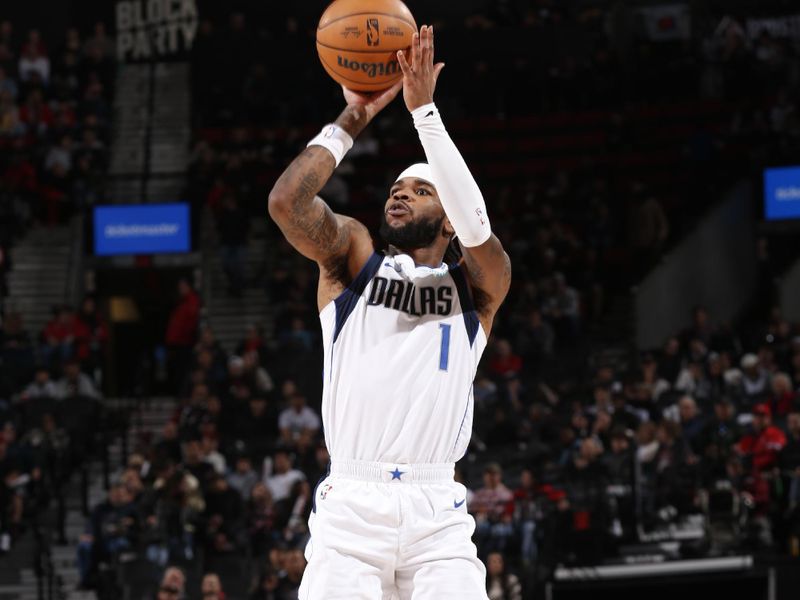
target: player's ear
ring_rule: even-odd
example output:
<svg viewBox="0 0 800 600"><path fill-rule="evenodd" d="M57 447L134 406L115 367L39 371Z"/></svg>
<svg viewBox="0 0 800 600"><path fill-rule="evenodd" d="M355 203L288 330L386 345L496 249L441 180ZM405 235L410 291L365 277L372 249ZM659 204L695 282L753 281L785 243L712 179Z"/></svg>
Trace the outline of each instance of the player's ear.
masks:
<svg viewBox="0 0 800 600"><path fill-rule="evenodd" d="M451 238L455 235L455 231L448 218L446 216L443 221L442 230L443 233L446 237Z"/></svg>

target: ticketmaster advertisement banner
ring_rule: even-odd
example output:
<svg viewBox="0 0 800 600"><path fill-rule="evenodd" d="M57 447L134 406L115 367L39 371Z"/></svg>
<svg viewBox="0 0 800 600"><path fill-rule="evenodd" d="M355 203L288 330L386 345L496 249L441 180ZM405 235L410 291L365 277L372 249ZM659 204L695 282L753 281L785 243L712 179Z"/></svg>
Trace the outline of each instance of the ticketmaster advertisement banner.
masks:
<svg viewBox="0 0 800 600"><path fill-rule="evenodd" d="M777 220L800 219L800 166L782 167L764 169L764 215L767 221Z"/></svg>
<svg viewBox="0 0 800 600"><path fill-rule="evenodd" d="M171 204L117 205L96 206L94 212L94 254L98 256L129 255L142 255L189 252L191 248L190 231L190 213L188 204L181 203Z"/></svg>

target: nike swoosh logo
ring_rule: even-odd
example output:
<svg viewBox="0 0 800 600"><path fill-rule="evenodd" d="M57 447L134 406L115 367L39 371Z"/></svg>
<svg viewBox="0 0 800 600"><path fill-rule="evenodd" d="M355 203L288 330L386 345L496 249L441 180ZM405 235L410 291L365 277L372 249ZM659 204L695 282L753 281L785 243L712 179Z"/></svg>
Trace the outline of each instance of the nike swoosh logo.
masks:
<svg viewBox="0 0 800 600"><path fill-rule="evenodd" d="M434 111L432 111L428 112L425 116L425 118L429 117L433 115L434 115Z"/></svg>
<svg viewBox="0 0 800 600"><path fill-rule="evenodd" d="M466 498L459 502L454 500L454 508L458 509L460 507L465 503L466 499Z"/></svg>

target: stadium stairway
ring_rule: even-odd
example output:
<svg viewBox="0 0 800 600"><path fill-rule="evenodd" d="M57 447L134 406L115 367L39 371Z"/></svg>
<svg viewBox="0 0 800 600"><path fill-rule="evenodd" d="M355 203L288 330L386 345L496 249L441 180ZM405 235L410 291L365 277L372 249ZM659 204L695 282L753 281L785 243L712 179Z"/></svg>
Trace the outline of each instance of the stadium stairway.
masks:
<svg viewBox="0 0 800 600"><path fill-rule="evenodd" d="M34 339L51 317L53 307L68 301L75 302L76 278L73 265L81 253L81 236L76 230L76 221L67 224L53 227L40 226L32 228L11 250L12 269L8 276L9 295L6 306L7 312L20 311L24 326Z"/></svg>
<svg viewBox="0 0 800 600"><path fill-rule="evenodd" d="M185 171L188 164L190 105L189 68L186 63L135 64L121 65L116 78L113 114L114 125L109 170L108 200L113 203L124 202L175 202L180 200L185 181Z"/></svg>
<svg viewBox="0 0 800 600"><path fill-rule="evenodd" d="M202 227L204 273L203 294L205 317L216 337L226 351L234 352L238 343L243 337L249 324L260 324L263 328L265 338L270 339L273 333L274 311L270 305L266 290L267 275L272 265L266 232L266 221L262 219L253 219L249 236L245 270L246 285L241 297L231 297L227 291L227 279L223 269L219 250L217 234L210 211L203 214Z"/></svg>

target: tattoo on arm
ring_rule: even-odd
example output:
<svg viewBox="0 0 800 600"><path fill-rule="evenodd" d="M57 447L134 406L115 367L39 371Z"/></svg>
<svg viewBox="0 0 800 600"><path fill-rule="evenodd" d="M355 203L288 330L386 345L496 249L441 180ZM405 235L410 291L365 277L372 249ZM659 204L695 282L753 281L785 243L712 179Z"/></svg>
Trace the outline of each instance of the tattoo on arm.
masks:
<svg viewBox="0 0 800 600"><path fill-rule="evenodd" d="M276 220L289 241L303 253L315 260L321 260L346 251L349 238L347 228L341 224L329 206L316 195L333 172L334 163L332 158L324 148L313 146L306 149L295 159L278 180L273 191L283 194L283 200L286 210Z"/></svg>

